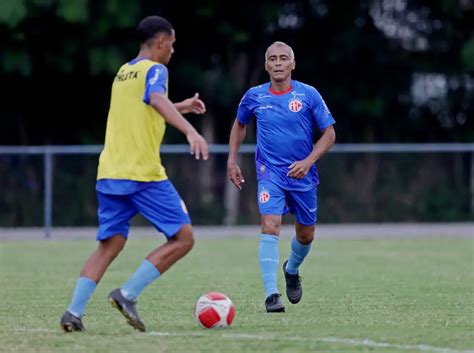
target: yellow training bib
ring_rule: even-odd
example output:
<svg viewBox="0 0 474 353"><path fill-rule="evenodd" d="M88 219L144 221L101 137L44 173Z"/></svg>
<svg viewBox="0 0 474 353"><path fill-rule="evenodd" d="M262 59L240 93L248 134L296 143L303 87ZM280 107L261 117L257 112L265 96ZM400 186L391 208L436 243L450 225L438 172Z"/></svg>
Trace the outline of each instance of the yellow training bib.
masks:
<svg viewBox="0 0 474 353"><path fill-rule="evenodd" d="M111 101L108 116L104 148L100 155L97 179L125 179L139 181L159 181L167 179L165 168L161 165L160 148L166 127L164 118L150 105L143 101L148 70L158 63L145 59L133 63L124 64L117 73L112 86ZM162 67L162 73L167 76L167 69L160 63L151 80L156 80Z"/></svg>

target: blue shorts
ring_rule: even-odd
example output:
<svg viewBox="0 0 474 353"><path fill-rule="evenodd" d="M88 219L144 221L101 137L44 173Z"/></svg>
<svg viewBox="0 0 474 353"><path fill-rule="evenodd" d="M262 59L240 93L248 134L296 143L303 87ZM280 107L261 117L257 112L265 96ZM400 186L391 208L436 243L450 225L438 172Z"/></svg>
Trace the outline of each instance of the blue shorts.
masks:
<svg viewBox="0 0 474 353"><path fill-rule="evenodd" d="M132 193L124 195L118 195L108 194L97 191L98 201L98 211L99 227L97 236L97 240L104 240L121 233L127 239L130 225L130 221L138 212L142 215L159 231L163 233L168 237L171 237L179 231L183 225L191 223L186 207L175 188L169 180L165 180L160 182L154 182L142 190Z"/></svg>
<svg viewBox="0 0 474 353"><path fill-rule="evenodd" d="M317 189L315 188L308 191L292 191L286 190L268 180L259 180L257 197L260 213L263 215L283 215L289 212L295 215L296 220L299 224L309 226L315 224L317 219Z"/></svg>

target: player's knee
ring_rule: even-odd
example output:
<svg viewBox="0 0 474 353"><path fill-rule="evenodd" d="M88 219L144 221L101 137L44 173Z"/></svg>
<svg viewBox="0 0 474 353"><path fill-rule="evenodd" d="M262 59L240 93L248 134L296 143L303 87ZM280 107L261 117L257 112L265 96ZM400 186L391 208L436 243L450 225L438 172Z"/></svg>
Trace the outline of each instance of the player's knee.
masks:
<svg viewBox="0 0 474 353"><path fill-rule="evenodd" d="M307 245L313 242L314 238L314 234L310 235L306 235L299 237L298 236L298 241L302 244Z"/></svg>
<svg viewBox="0 0 474 353"><path fill-rule="evenodd" d="M178 242L180 247L184 252L188 252L193 248L195 240L194 238L193 231L192 227L189 225L185 225L176 235L176 239Z"/></svg>
<svg viewBox="0 0 474 353"><path fill-rule="evenodd" d="M191 232L190 236L186 237L183 241L182 246L185 251L188 252L193 248L195 241L193 234Z"/></svg>
<svg viewBox="0 0 474 353"><path fill-rule="evenodd" d="M271 220L264 220L262 223L262 233L265 234L275 235L279 235L281 226L281 222L279 222L269 219Z"/></svg>
<svg viewBox="0 0 474 353"><path fill-rule="evenodd" d="M297 239L301 244L305 244L305 245L309 244L314 240L315 234L314 230L307 229L309 230L300 231L302 232L297 233Z"/></svg>
<svg viewBox="0 0 474 353"><path fill-rule="evenodd" d="M102 243L99 247L99 251L100 251L102 257L108 258L110 260L114 260L124 248L124 245L116 244L113 245L109 244Z"/></svg>

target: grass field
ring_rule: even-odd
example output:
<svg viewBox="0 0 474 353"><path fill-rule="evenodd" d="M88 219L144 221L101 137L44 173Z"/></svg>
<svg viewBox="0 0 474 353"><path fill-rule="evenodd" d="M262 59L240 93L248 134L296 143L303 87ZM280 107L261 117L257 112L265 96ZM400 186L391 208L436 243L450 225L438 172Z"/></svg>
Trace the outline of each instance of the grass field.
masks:
<svg viewBox="0 0 474 353"><path fill-rule="evenodd" d="M219 240L199 240L190 254L144 292L138 301L138 309L148 329L146 333L135 332L106 301L106 294L127 279L155 244L151 239L130 239L126 248L106 274L91 300L83 320L88 332L67 334L60 331L58 322L69 301L78 272L84 260L96 246L94 240L7 242L0 243L0 352L101 352L239 352L419 352L454 353L472 351L474 347L474 244L472 239L376 240L325 240L318 243L301 269L305 294L299 305L291 305L283 296L287 311L283 314L269 314L265 313L257 257L258 239L231 238ZM205 330L198 327L193 316L194 302L201 294L212 290L220 291L229 295L236 305L236 317L231 328L224 330ZM289 241L280 241L281 260L287 259ZM283 276L279 272L279 288L284 293Z"/></svg>

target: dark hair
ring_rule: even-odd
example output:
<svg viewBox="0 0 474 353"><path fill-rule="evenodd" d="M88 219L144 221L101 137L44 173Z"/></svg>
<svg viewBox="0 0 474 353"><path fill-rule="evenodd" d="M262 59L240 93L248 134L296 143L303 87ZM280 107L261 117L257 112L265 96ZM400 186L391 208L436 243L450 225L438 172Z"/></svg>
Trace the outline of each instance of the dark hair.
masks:
<svg viewBox="0 0 474 353"><path fill-rule="evenodd" d="M152 38L159 33L165 33L171 35L173 31L173 27L169 21L162 17L158 16L149 16L141 20L137 27L137 38L141 44Z"/></svg>

